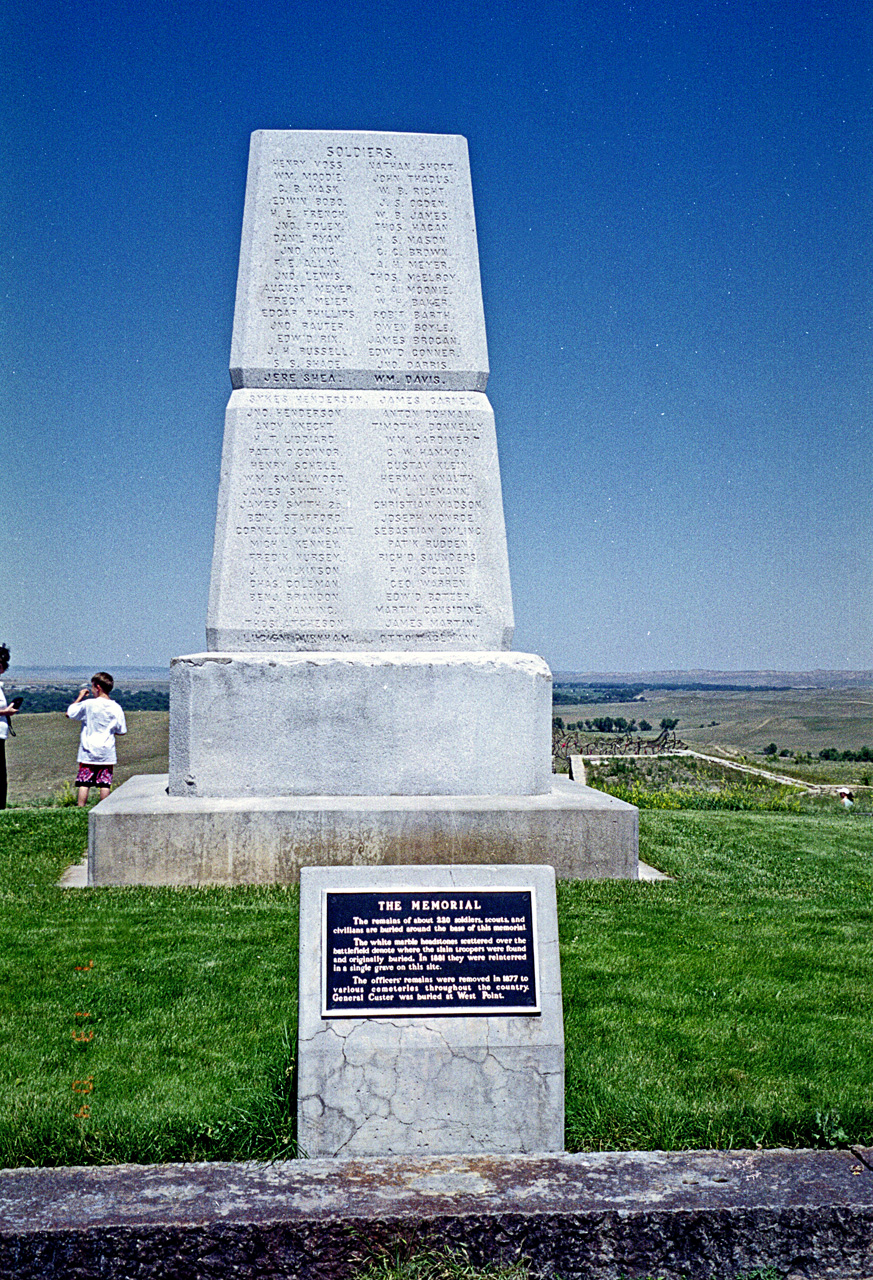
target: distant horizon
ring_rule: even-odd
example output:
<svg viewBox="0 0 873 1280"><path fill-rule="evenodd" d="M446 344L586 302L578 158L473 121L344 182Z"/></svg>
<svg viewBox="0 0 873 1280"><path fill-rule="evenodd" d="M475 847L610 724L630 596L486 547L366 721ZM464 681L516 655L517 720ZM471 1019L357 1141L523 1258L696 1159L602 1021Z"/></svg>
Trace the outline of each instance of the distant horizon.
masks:
<svg viewBox="0 0 873 1280"><path fill-rule="evenodd" d="M643 671L589 671L574 669L552 669L554 682L577 681L595 683L654 684L669 681L682 681L690 683L742 683L754 687L766 681L803 681L805 685L815 687L821 684L841 683L850 686L873 686L873 669L859 668L826 668L784 670L773 668L678 668ZM95 669L92 665L53 665L11 666L4 679L10 684L21 683L29 679L73 681L89 678ZM112 673L117 684L122 680L168 680L170 666L141 664L133 666L112 666Z"/></svg>

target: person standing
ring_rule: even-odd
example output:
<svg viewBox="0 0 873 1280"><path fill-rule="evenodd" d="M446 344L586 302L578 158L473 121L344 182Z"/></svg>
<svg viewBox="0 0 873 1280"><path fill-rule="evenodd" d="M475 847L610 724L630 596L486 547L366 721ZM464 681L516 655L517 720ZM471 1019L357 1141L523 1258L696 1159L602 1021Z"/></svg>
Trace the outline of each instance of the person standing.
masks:
<svg viewBox="0 0 873 1280"><path fill-rule="evenodd" d="M6 746L6 740L10 731L10 718L17 713L17 708L7 703L2 683L0 681L0 810L5 810L7 802L7 771L5 750ZM6 645L0 645L0 677L4 674L8 668L10 660L10 651Z"/></svg>
<svg viewBox="0 0 873 1280"><path fill-rule="evenodd" d="M77 805L82 808L87 804L90 786L98 786L101 800L107 798L110 793L114 765L117 761L115 737L128 732L122 707L109 696L114 686L113 677L105 672L98 672L92 678L90 690L84 687L67 710L68 718L82 722L78 755L77 790Z"/></svg>

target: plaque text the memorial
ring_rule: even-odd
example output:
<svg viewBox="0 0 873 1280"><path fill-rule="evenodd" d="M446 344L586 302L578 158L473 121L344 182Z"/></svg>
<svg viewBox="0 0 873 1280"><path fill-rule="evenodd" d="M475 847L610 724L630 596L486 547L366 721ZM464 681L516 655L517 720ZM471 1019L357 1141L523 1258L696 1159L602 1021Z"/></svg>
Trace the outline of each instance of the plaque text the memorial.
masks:
<svg viewBox="0 0 873 1280"><path fill-rule="evenodd" d="M377 892L325 891L323 899L323 1017L410 1015L530 1015L539 1013L535 898L533 889L452 888L429 891L381 890Z"/></svg>

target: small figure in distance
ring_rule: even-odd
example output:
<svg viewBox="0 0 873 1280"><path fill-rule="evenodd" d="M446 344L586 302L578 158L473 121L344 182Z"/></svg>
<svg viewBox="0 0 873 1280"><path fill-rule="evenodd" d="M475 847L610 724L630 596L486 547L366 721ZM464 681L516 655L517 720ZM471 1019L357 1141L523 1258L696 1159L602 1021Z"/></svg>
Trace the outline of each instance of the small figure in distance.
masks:
<svg viewBox="0 0 873 1280"><path fill-rule="evenodd" d="M0 810L5 810L7 802L7 773L5 749L7 738L10 732L10 720L18 711L18 707L7 703L3 689L2 683L0 683ZM10 660L10 651L5 644L0 646L0 677L4 674L8 668Z"/></svg>
<svg viewBox="0 0 873 1280"><path fill-rule="evenodd" d="M851 789L847 787L841 787L838 792L841 801L844 808L851 809L854 803L854 795Z"/></svg>
<svg viewBox="0 0 873 1280"><path fill-rule="evenodd" d="M92 678L90 690L85 686L67 710L67 717L83 722L78 753L77 792L77 805L82 808L87 804L90 786L98 786L101 801L109 796L112 782L113 768L117 760L115 738L128 732L122 707L109 696L114 686L113 677L105 672L98 672Z"/></svg>

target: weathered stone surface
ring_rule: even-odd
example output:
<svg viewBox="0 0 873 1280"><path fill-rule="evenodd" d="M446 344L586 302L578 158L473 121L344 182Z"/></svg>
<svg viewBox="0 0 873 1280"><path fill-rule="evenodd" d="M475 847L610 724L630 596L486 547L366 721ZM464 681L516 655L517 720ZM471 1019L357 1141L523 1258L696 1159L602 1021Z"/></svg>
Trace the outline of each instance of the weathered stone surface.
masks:
<svg viewBox="0 0 873 1280"><path fill-rule="evenodd" d="M488 366L467 143L460 136L395 133L262 130L252 134L231 357L233 387L300 388L361 388L485 390Z"/></svg>
<svg viewBox="0 0 873 1280"><path fill-rule="evenodd" d="M269 654L207 653L174 659L171 670L170 794L207 796L370 795L541 795L551 791L551 673L542 658L516 653L464 653Z"/></svg>
<svg viewBox="0 0 873 1280"><path fill-rule="evenodd" d="M89 884L293 883L302 866L547 862L561 878L636 877L638 816L634 808L563 779L551 779L545 663L530 655L508 655L513 619L493 416L485 395L487 360L467 149L462 137L264 130L252 139L231 362L235 389L228 409L207 625L207 653L176 659L172 673L170 779L147 775L132 779L93 810L89 822Z"/></svg>
<svg viewBox="0 0 873 1280"><path fill-rule="evenodd" d="M298 1059L298 1141L302 1152L313 1157L414 1153L546 1151L563 1150L564 1102L564 1045L554 870L550 866L491 866L301 869ZM473 891L477 887L535 889L541 1015L321 1018L322 934L321 893L328 889Z"/></svg>
<svg viewBox="0 0 873 1280"><path fill-rule="evenodd" d="M587 781L585 757L577 754L572 754L569 758L569 775L572 780L581 784L585 785Z"/></svg>
<svg viewBox="0 0 873 1280"><path fill-rule="evenodd" d="M559 878L637 878L638 810L627 803L555 775L548 795L459 797L323 796L272 798L194 798L169 796L167 775L140 775L130 779L92 809L89 818L89 883L93 885L294 883L302 866L549 862Z"/></svg>
<svg viewBox="0 0 873 1280"><path fill-rule="evenodd" d="M300 1161L270 1164L213 1164L0 1171L0 1274L22 1280L98 1279L246 1280L279 1275L304 1280L350 1280L363 1261L422 1245L467 1248L473 1265L527 1259L535 1276L560 1276L565 1280L614 1280L637 1276L720 1278L772 1267L779 1275L867 1280L873 1273L873 1151L640 1152L499 1157L491 1155Z"/></svg>
<svg viewBox="0 0 873 1280"><path fill-rule="evenodd" d="M486 396L472 393L276 392L246 390L233 393L227 410L207 624L209 650L508 650L514 627L494 418Z"/></svg>

